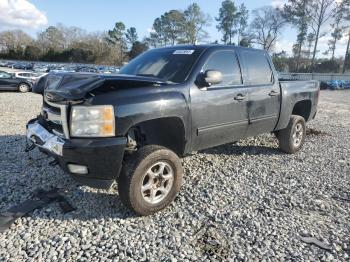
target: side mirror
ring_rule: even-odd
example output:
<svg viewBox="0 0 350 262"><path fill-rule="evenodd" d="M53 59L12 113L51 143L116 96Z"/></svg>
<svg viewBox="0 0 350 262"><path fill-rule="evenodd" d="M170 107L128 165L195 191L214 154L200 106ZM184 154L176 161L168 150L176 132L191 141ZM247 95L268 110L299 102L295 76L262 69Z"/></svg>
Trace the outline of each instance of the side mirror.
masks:
<svg viewBox="0 0 350 262"><path fill-rule="evenodd" d="M219 71L211 70L207 70L204 75L206 83L208 83L209 86L221 83L222 81L222 73Z"/></svg>
<svg viewBox="0 0 350 262"><path fill-rule="evenodd" d="M213 85L218 84L222 82L222 74L220 71L212 70L207 70L206 72L202 73L199 74L197 78L197 83L199 86L200 87L209 87Z"/></svg>

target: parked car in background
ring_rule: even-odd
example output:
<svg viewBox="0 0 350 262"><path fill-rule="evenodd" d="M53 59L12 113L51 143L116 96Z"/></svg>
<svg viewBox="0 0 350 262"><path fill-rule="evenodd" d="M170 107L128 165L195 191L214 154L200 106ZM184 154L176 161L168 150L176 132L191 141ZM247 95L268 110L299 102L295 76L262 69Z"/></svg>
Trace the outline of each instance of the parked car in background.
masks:
<svg viewBox="0 0 350 262"><path fill-rule="evenodd" d="M44 75L48 74L46 73L38 73L26 71L24 72L16 72L12 74L14 74L16 78L21 78L33 81L33 82L37 82L38 79Z"/></svg>
<svg viewBox="0 0 350 262"><path fill-rule="evenodd" d="M46 73L50 71L49 67L47 65L43 64L35 64L33 68L33 71L42 73Z"/></svg>
<svg viewBox="0 0 350 262"><path fill-rule="evenodd" d="M17 69L28 70L32 70L34 65L35 64L31 63L17 62L19 63L15 63L12 67L12 68Z"/></svg>
<svg viewBox="0 0 350 262"><path fill-rule="evenodd" d="M8 62L7 62L5 66L9 68L13 68L12 67L15 63L10 61Z"/></svg>
<svg viewBox="0 0 350 262"><path fill-rule="evenodd" d="M89 66L78 66L75 71L78 72L86 72L93 73L97 73L99 72L97 68Z"/></svg>
<svg viewBox="0 0 350 262"><path fill-rule="evenodd" d="M14 69L25 70L31 71L39 73L47 73L51 72L58 73L81 72L97 73L102 74L117 74L121 68L117 66L105 65L86 64L70 63L58 63L38 62L16 61L0 61L0 67L6 67Z"/></svg>
<svg viewBox="0 0 350 262"><path fill-rule="evenodd" d="M4 71L0 71L0 90L17 90L23 93L30 91L33 85L33 81L28 79L20 78L17 77L13 74L8 73Z"/></svg>

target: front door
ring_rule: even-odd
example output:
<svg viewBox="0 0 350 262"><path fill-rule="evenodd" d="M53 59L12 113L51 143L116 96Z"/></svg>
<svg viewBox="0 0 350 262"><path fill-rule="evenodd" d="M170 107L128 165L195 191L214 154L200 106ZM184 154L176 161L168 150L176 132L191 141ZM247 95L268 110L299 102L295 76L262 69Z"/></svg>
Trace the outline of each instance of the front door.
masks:
<svg viewBox="0 0 350 262"><path fill-rule="evenodd" d="M192 126L192 150L197 150L215 146L226 143L236 141L245 135L248 123L247 102L247 89L243 87L240 67L234 50L224 50L214 51L206 60L203 64L202 72L209 70L221 71L224 80L219 84L206 88L202 89L195 85L191 89L191 104Z"/></svg>
<svg viewBox="0 0 350 262"><path fill-rule="evenodd" d="M6 72L0 71L0 87L3 89L12 89L17 86L17 82L12 78L11 74L10 74Z"/></svg>

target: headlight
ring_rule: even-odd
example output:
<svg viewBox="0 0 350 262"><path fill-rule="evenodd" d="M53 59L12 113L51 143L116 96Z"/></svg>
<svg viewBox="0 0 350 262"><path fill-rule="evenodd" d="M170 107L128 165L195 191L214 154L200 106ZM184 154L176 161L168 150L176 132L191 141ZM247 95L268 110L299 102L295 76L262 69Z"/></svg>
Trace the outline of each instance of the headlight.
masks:
<svg viewBox="0 0 350 262"><path fill-rule="evenodd" d="M71 136L76 137L108 137L115 136L115 123L114 108L110 104L105 106L73 106L71 112L71 122L70 126Z"/></svg>

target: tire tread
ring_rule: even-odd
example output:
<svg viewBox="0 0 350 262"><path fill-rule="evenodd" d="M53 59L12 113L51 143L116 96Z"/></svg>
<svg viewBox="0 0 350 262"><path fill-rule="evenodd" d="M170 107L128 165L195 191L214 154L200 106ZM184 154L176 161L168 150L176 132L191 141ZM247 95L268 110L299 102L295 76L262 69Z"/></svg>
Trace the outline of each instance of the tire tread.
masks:
<svg viewBox="0 0 350 262"><path fill-rule="evenodd" d="M298 115L292 115L289 122L287 127L285 129L279 130L276 134L279 141L279 146L282 151L286 153L293 154L300 150L303 145L304 144L306 127L304 118ZM300 122L298 121L302 121L304 129L304 136L302 141L299 147L295 148L292 144L291 139L291 132L296 123Z"/></svg>

